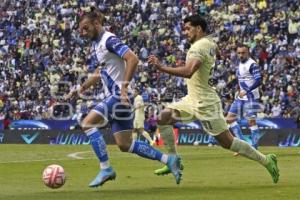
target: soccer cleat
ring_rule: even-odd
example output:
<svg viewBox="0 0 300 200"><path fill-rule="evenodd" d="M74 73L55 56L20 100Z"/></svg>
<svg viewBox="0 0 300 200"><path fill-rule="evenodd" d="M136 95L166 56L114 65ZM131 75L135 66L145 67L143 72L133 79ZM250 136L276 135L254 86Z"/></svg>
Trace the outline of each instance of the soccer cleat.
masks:
<svg viewBox="0 0 300 200"><path fill-rule="evenodd" d="M277 159L275 154L270 154L266 155L266 157L268 162L269 163L265 166L268 171L272 177L274 183L277 183L279 179L279 170L277 164Z"/></svg>
<svg viewBox="0 0 300 200"><path fill-rule="evenodd" d="M171 172L167 165L165 165L165 166L161 168L154 171L154 174L159 175L157 176L164 175L168 175L170 172L171 174ZM181 159L180 162L180 170L183 170L184 169L184 165L181 163Z"/></svg>
<svg viewBox="0 0 300 200"><path fill-rule="evenodd" d="M236 152L232 154L234 155L232 156L236 157L240 155L238 152Z"/></svg>
<svg viewBox="0 0 300 200"><path fill-rule="evenodd" d="M161 168L154 171L154 174L159 175L166 175L172 172L170 170L168 167L168 166L165 165L165 166Z"/></svg>
<svg viewBox="0 0 300 200"><path fill-rule="evenodd" d="M113 180L116 178L116 174L112 167L110 167L106 169L100 171L96 177L89 185L89 187L95 187L102 186L106 181Z"/></svg>
<svg viewBox="0 0 300 200"><path fill-rule="evenodd" d="M175 155L169 155L168 157L167 166L170 170L174 176L177 184L180 184L182 174L180 169L180 165L181 159L179 156Z"/></svg>

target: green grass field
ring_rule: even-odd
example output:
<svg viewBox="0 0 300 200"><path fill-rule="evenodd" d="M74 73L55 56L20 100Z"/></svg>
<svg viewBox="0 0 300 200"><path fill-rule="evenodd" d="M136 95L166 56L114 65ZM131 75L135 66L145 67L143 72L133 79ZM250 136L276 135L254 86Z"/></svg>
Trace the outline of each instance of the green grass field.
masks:
<svg viewBox="0 0 300 200"><path fill-rule="evenodd" d="M219 199L242 200L256 200L260 199L267 200L285 200L300 199L300 148L285 148L265 147L261 148L264 153L273 152L277 154L281 174L279 184L273 184L270 176L264 168L258 164L241 157L233 157L231 152L223 150L219 147L180 146L179 151L182 156L185 168L183 172L183 181L178 187L172 175L160 177L154 175L152 171L162 165L158 162L139 158L135 155L119 152L116 146L109 146L111 162L117 172L117 179L97 188L87 188L88 184L98 172L98 163L89 146L10 145L0 144L0 200L66 200L70 199L75 200L133 200L137 199L146 200L172 200L187 200L192 199L215 200ZM47 188L42 181L42 171L48 164L58 164L63 166L67 175L66 184L61 188L55 190ZM82 159L69 157L70 153Z"/></svg>

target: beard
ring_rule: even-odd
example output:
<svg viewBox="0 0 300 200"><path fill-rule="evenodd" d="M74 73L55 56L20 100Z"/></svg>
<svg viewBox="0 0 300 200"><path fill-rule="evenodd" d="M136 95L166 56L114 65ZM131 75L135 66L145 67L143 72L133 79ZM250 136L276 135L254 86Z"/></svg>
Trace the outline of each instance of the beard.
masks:
<svg viewBox="0 0 300 200"><path fill-rule="evenodd" d="M242 63L244 63L249 59L247 58L242 58L244 59L240 59L241 64Z"/></svg>

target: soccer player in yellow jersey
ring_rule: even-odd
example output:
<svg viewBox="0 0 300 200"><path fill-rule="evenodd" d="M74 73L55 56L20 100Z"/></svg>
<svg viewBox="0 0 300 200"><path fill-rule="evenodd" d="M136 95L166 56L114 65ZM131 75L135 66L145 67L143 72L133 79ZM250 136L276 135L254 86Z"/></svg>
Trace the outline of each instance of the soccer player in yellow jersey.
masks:
<svg viewBox="0 0 300 200"><path fill-rule="evenodd" d="M149 141L150 145L154 146L154 142L148 132L145 131L144 128L145 115L144 106L144 102L139 90L137 89L135 89L134 94L134 103L135 115L133 123L134 128L133 131L133 138L136 139L137 139L137 134L141 134L142 135Z"/></svg>
<svg viewBox="0 0 300 200"><path fill-rule="evenodd" d="M212 70L215 60L217 49L217 45L207 33L206 35L207 23L201 16L195 15L184 18L184 33L191 44L191 46L187 53L186 62L184 66L180 66L175 68L162 65L156 56L152 55L148 58L148 63L161 71L169 74L186 78L188 93L181 101L167 105L165 109L161 112L158 118L159 128L164 141L168 139L168 145L174 146L174 141L172 130L172 125L179 121L191 121L197 119L201 121L204 128L207 133L215 137L222 147L238 153L243 156L256 161L265 167L271 175L274 183L277 183L279 179L279 171L277 165L276 155L272 154L265 155L252 147L246 142L234 137L228 129L221 105L221 100L213 88L210 83L210 78L212 74ZM160 175L169 173L169 169L165 166L164 168L155 171L156 174ZM175 146L172 153L176 154Z"/></svg>

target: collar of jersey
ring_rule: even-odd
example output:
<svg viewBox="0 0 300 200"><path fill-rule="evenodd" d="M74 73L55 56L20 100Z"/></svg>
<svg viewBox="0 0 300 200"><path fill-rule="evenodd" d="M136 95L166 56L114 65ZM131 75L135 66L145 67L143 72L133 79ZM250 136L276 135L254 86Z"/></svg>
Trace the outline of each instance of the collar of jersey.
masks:
<svg viewBox="0 0 300 200"><path fill-rule="evenodd" d="M99 35L95 41L95 43L99 43L103 36L105 32L105 30L102 30L99 34Z"/></svg>

